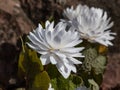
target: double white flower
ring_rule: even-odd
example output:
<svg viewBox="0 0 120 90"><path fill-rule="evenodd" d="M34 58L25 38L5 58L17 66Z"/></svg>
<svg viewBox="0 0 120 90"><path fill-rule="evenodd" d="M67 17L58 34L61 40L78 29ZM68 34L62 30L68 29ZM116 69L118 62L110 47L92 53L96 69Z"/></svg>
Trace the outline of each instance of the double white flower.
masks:
<svg viewBox="0 0 120 90"><path fill-rule="evenodd" d="M73 9L73 7L69 8L68 7L65 11L64 9L64 15L70 20L68 21L67 22L78 31L81 37L82 38L88 40L88 41L94 43L92 42L96 42L106 46L110 45L114 45L109 41L112 40L114 39L114 36L112 36L117 34L115 33L113 33L109 30L107 30L113 26L113 22L109 23L110 21L110 17L109 19L106 12L103 12L103 10L98 8L93 8L95 7L90 8L85 5L84 6L80 5L79 5L75 8L77 9Z"/></svg>
<svg viewBox="0 0 120 90"><path fill-rule="evenodd" d="M72 70L75 74L77 72L76 68L74 64L81 64L81 62L75 58L73 57L85 57L79 52L81 51L85 48L83 47L74 47L82 42L83 41L79 39L79 37L78 33L73 30L70 30L66 31L66 24L62 23L64 22L60 22L54 27L54 22L50 23L49 21L46 21L45 25L45 29L39 24L38 28L32 32L29 33L28 37L30 41L30 42L27 43L29 47L35 50L40 54L41 54L40 59L43 65L49 64L50 63L56 65L56 66L58 70L64 77L64 78L68 78Z"/></svg>

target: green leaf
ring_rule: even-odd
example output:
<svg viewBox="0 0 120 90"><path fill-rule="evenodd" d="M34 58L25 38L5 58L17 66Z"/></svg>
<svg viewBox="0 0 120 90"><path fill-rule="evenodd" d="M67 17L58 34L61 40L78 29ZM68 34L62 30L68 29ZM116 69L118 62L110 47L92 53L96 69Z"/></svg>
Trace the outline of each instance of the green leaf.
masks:
<svg viewBox="0 0 120 90"><path fill-rule="evenodd" d="M106 56L103 56L99 54L98 53L96 49L97 48L88 48L90 49L86 49L84 52L85 58L83 62L82 67L85 72L91 72L92 70L93 69L96 74L100 74L104 72L105 67L106 63Z"/></svg>
<svg viewBox="0 0 120 90"><path fill-rule="evenodd" d="M41 90L47 90L49 86L48 84L50 81L48 80L50 80L48 75L46 71L43 71L43 72L36 75L32 84L32 88L35 90L37 90L33 88L39 88Z"/></svg>
<svg viewBox="0 0 120 90"><path fill-rule="evenodd" d="M74 90L75 86L73 82L71 82L73 81L69 79L71 78L66 79L61 76L57 78L57 82L58 90Z"/></svg>
<svg viewBox="0 0 120 90"><path fill-rule="evenodd" d="M45 68L49 75L51 79L53 79L57 77L61 76L61 75L57 69L58 68L54 65L50 64L45 67L47 68Z"/></svg>
<svg viewBox="0 0 120 90"><path fill-rule="evenodd" d="M98 85L93 79L89 79L88 81L90 84L90 86L91 90L99 90L99 86Z"/></svg>
<svg viewBox="0 0 120 90"><path fill-rule="evenodd" d="M92 69L92 65L94 61L97 56L97 50L94 48L90 48L86 49L83 53L85 56L82 66L83 70L86 72L90 72Z"/></svg>
<svg viewBox="0 0 120 90"><path fill-rule="evenodd" d="M50 80L50 79L46 71L45 72L43 66L40 61L41 60L37 57L37 53L34 51L30 49L28 49L25 45L24 48L25 51L24 52L22 51L19 57L18 70L18 72L19 76L26 77L26 83L28 84L26 84L29 89L30 90L37 90L37 88L40 90L47 90L49 86Z"/></svg>
<svg viewBox="0 0 120 90"><path fill-rule="evenodd" d="M104 56L99 53L98 54L97 48L93 48L89 47L91 48L86 49L84 52L85 57L83 61L81 72L80 74L83 80L85 85L88 87L89 87L89 84L88 79L92 79L91 78L95 80L98 85L100 85L102 81L102 75L105 69L106 63L106 56Z"/></svg>
<svg viewBox="0 0 120 90"><path fill-rule="evenodd" d="M99 55L95 60L92 65L92 66L94 69L94 71L97 75L103 73L105 68L106 62L106 57L101 55Z"/></svg>

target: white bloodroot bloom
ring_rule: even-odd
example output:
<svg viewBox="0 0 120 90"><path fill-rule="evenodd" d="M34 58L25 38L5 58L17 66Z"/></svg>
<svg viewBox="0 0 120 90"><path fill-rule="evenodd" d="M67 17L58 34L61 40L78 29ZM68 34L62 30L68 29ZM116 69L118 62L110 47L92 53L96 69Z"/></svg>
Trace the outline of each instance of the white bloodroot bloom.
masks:
<svg viewBox="0 0 120 90"><path fill-rule="evenodd" d="M113 33L109 30L107 30L113 26L113 22L110 23L111 18L108 18L107 13L102 10L103 9L97 8L93 8L95 7L90 8L85 5L84 6L80 5L79 5L75 8L77 9L73 9L73 7L69 8L68 7L65 11L64 9L64 14L69 20L69 25L70 23L72 27L73 26L79 33L81 37L82 38L87 40L92 43L95 43L96 42L106 46L110 45L112 46L113 44L109 41L112 40L114 39L114 35L116 35L116 33Z"/></svg>
<svg viewBox="0 0 120 90"><path fill-rule="evenodd" d="M50 23L51 22L47 21L46 20L45 29L39 24L38 28L32 32L29 33L28 37L31 42L27 43L29 47L37 51L41 55L40 59L43 65L49 64L50 63L56 65L56 66L58 70L63 76L64 78L68 78L72 70L75 74L76 72L76 68L74 64L81 64L81 62L75 58L73 57L85 57L80 53L78 53L84 49L84 47L74 47L82 42L83 41L79 39L79 34L73 30L66 31L66 24L62 23L64 22L60 22L54 27L54 22Z"/></svg>

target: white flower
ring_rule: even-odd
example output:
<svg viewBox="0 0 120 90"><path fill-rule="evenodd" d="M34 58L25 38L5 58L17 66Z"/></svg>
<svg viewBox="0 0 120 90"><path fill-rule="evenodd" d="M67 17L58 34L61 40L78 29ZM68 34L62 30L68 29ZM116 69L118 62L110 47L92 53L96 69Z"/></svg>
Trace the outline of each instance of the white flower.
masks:
<svg viewBox="0 0 120 90"><path fill-rule="evenodd" d="M90 90L90 89L84 86L80 86L82 87L78 87L74 90Z"/></svg>
<svg viewBox="0 0 120 90"><path fill-rule="evenodd" d="M48 90L54 90L54 87L53 89L51 83L50 82Z"/></svg>
<svg viewBox="0 0 120 90"><path fill-rule="evenodd" d="M54 22L50 23L49 21L46 21L45 30L39 23L39 27L28 35L28 37L31 42L27 43L29 47L30 47L35 50L39 53L42 54L40 58L41 61L43 65L45 65L51 63L55 65L60 73L66 78L70 75L70 74L72 70L75 74L76 72L76 68L74 64L81 64L81 62L73 57L85 57L80 53L79 52L85 48L83 47L73 47L75 46L82 42L82 40L79 40L79 36L78 33L72 30L66 31L66 24L65 24L62 22L58 23L55 27L54 29L53 25L54 27Z"/></svg>
<svg viewBox="0 0 120 90"><path fill-rule="evenodd" d="M81 38L86 39L90 42L94 43L95 42L99 43L106 46L110 45L114 45L109 41L112 40L114 39L114 36L112 36L117 34L115 33L113 33L109 30L107 30L113 26L113 22L110 23L110 19L112 18L108 18L107 13L105 12L102 11L104 10L97 8L93 8L95 7L90 8L86 6L78 5L76 9L74 11L72 7L70 9L66 8L68 9L64 10L64 13L70 21L69 20L69 24L71 24L79 33L81 37Z"/></svg>

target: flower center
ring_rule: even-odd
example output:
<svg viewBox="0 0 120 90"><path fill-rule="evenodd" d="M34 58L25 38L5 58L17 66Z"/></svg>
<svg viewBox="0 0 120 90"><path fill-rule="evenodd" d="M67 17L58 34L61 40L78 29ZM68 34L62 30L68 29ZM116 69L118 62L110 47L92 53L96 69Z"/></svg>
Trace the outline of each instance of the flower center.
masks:
<svg viewBox="0 0 120 90"><path fill-rule="evenodd" d="M50 48L49 51L50 52L59 51L59 49Z"/></svg>
<svg viewBox="0 0 120 90"><path fill-rule="evenodd" d="M54 48L50 48L49 51L49 52L53 52L55 49Z"/></svg>

